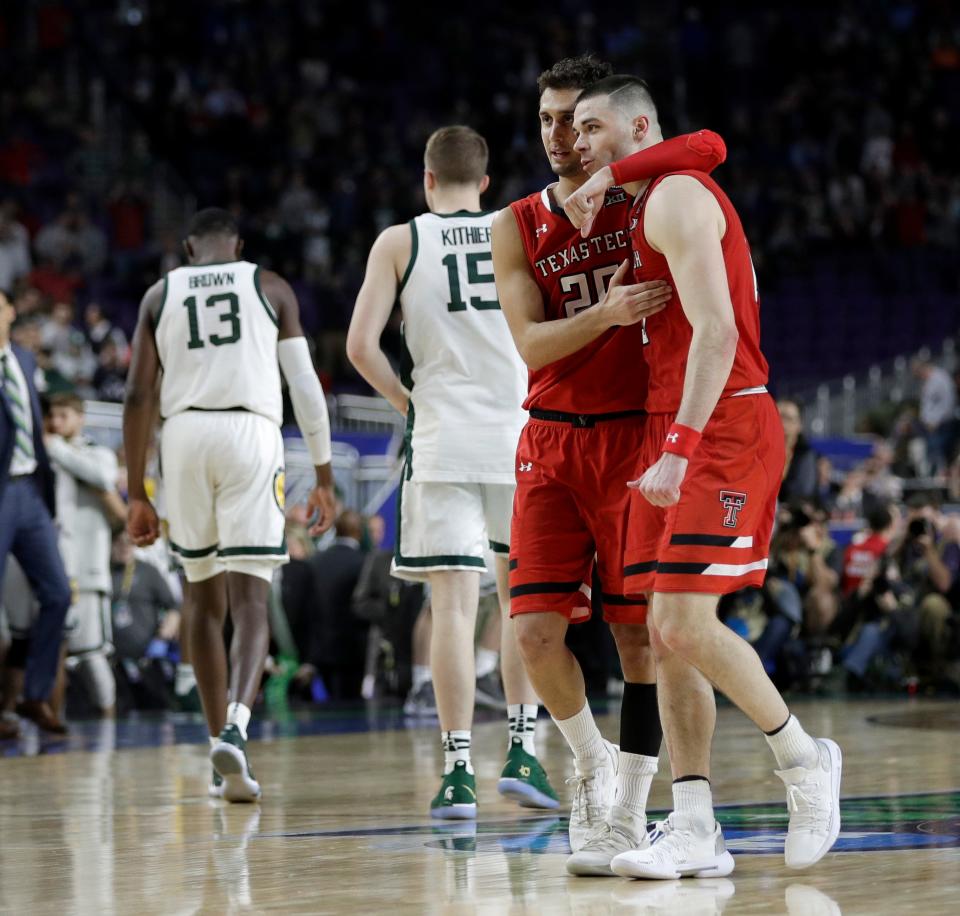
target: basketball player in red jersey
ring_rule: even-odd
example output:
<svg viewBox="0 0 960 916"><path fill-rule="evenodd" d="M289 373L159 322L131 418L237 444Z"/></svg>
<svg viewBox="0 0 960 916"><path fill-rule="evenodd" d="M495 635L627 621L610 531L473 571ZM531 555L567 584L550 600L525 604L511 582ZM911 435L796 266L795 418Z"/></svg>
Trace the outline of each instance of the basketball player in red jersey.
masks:
<svg viewBox="0 0 960 916"><path fill-rule="evenodd" d="M633 482L624 572L628 594L653 593L650 632L657 661L661 716L674 772L674 809L654 845L619 855L611 865L616 873L631 877L660 878L723 876L734 868L713 815L708 756L715 718L698 719L704 704L690 704L691 667L725 693L766 734L787 790L790 820L785 853L787 866L804 869L819 860L835 843L839 830L840 749L833 740L811 738L790 713L751 646L715 618L719 595L762 583L784 461L784 438L776 406L766 390L767 364L761 352L757 290L749 247L736 211L720 187L704 173L681 171L649 180L627 155L655 148L662 140L655 106L645 83L635 77L614 75L582 92L576 107L577 149L595 175L567 201L567 213L578 226L596 222L606 186L621 184L634 198L629 221L636 279L668 281L675 293L666 309L646 320L646 354L650 372L647 406L649 415L639 456L641 477Z"/></svg>
<svg viewBox="0 0 960 916"><path fill-rule="evenodd" d="M671 293L665 282L632 284L628 265L627 198L618 188L607 195L591 235L584 240L562 212L561 203L586 177L573 150L572 109L579 91L611 70L591 57L563 60L539 77L541 139L558 182L503 209L493 223L492 244L498 295L519 350L529 368L528 424L521 435L517 456L517 488L511 532L511 614L529 678L575 754L577 784L570 817L571 874L611 874L610 861L619 852L646 843L645 806L661 743L653 661L645 628L646 601L624 596L622 565L628 495L623 483L632 471L642 430L647 371L642 359L643 319L657 312ZM602 600L619 652L625 678L620 749L602 739L587 704L582 671L564 643L568 623L589 618L591 571L595 556L603 591ZM675 168L712 168L723 159L723 142L713 134L696 150L682 137L661 145L642 167L650 177Z"/></svg>

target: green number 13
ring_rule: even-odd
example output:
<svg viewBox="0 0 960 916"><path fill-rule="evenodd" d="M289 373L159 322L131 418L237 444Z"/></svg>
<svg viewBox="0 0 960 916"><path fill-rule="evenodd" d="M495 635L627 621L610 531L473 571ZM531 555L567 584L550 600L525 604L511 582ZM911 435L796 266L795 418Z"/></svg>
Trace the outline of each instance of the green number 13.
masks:
<svg viewBox="0 0 960 916"><path fill-rule="evenodd" d="M241 333L238 297L234 292L214 294L208 297L205 302L205 307L214 307L221 303L227 303L227 311L221 311L218 315L219 320L229 326L229 333L224 335L217 333L209 335L209 342L214 346L219 346L234 343L240 339ZM189 335L188 349L199 349L205 346L199 330L199 320L196 296L191 296L182 303L188 312Z"/></svg>

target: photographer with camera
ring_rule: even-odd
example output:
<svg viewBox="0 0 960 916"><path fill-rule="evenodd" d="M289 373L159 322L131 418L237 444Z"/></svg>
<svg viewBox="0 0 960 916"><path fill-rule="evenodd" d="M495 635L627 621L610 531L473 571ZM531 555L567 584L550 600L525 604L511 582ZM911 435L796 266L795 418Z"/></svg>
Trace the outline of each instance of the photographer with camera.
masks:
<svg viewBox="0 0 960 916"><path fill-rule="evenodd" d="M909 676L931 679L939 678L955 653L956 616L952 609L960 592L960 519L954 516L943 517L929 498L919 495L911 500L902 534L878 563L873 573L865 576L851 596L847 621L853 621L854 637L842 654L842 664L848 675L848 686L855 690L873 686L869 670L885 659L889 662L884 678L899 681Z"/></svg>

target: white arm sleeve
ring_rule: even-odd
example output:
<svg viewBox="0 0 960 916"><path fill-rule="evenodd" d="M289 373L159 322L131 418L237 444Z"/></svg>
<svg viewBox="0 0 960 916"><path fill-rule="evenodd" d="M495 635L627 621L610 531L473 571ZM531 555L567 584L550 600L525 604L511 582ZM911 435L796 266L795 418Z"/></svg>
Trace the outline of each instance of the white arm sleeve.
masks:
<svg viewBox="0 0 960 916"><path fill-rule="evenodd" d="M280 367L287 381L296 419L314 465L329 464L332 455L329 416L323 390L313 366L306 340L303 336L284 339L278 342L278 355Z"/></svg>

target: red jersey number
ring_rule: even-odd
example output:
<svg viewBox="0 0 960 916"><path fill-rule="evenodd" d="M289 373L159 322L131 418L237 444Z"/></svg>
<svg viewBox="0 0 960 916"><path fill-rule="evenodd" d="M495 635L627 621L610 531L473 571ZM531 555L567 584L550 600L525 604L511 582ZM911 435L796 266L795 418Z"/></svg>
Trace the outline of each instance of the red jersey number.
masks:
<svg viewBox="0 0 960 916"><path fill-rule="evenodd" d="M568 318L574 317L577 313L598 303L606 292L610 279L619 267L618 263L595 268L591 273L581 273L562 276L560 280L560 288L563 293L568 294L575 292L575 296L564 300L563 304Z"/></svg>

